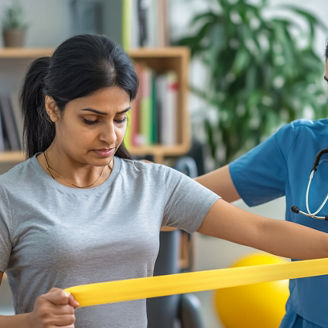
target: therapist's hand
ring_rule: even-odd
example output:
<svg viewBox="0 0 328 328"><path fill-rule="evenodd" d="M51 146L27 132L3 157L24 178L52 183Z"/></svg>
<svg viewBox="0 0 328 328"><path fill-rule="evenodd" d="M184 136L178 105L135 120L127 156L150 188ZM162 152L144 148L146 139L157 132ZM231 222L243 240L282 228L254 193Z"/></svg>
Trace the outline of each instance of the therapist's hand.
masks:
<svg viewBox="0 0 328 328"><path fill-rule="evenodd" d="M29 323L31 328L53 328L57 327L70 328L74 328L75 316L75 310L79 305L72 295L61 289L57 288L52 288L49 292L38 297L34 305L34 308L29 317Z"/></svg>

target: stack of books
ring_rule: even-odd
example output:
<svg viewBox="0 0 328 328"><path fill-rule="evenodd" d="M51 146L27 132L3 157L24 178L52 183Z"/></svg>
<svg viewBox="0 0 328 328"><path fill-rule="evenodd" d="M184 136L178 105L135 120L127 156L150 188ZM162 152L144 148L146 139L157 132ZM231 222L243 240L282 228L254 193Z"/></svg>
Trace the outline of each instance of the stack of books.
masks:
<svg viewBox="0 0 328 328"><path fill-rule="evenodd" d="M128 123L128 130L125 139L125 143L127 147L131 146L145 146L157 144L171 146L177 144L177 122L178 118L177 111L177 97L179 85L176 72L170 71L163 74L157 74L150 68L140 63L136 63L135 67L139 80L139 88L136 99L133 101Z"/></svg>

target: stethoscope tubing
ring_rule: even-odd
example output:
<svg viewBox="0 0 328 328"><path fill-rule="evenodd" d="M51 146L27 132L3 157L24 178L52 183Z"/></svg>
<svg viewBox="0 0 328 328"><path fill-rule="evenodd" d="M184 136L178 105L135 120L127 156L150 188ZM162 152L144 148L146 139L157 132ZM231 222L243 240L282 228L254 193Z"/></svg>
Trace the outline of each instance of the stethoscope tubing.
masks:
<svg viewBox="0 0 328 328"><path fill-rule="evenodd" d="M301 210L296 206L295 205L290 208L293 212L301 214L308 217L319 219L323 219L327 221L328 221L328 216L317 216L317 215L322 209L324 207L328 200L328 193L325 198L321 204L316 211L312 212L310 211L309 200L309 195L310 189L314 174L316 171L321 157L324 153L328 153L328 148L325 148L318 152L318 153L315 158L311 171L309 178L307 187L306 191L306 195L305 199L306 203L306 207L307 213Z"/></svg>

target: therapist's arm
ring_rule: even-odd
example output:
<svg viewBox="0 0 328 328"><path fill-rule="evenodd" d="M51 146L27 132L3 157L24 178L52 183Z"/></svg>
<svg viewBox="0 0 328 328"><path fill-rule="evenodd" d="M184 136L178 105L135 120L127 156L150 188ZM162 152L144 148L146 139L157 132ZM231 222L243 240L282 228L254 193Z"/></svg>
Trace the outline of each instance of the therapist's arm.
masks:
<svg viewBox="0 0 328 328"><path fill-rule="evenodd" d="M230 173L228 164L218 169L204 175L195 178L195 182L196 181L220 196L227 202L232 202L241 198L237 191L233 183Z"/></svg>
<svg viewBox="0 0 328 328"><path fill-rule="evenodd" d="M294 223L282 220L271 219L251 213L236 207L228 203L221 199L214 203L209 211L199 229L198 232L211 236L231 241L240 244L256 248L280 256L297 259L308 259L328 257L328 234L323 232Z"/></svg>

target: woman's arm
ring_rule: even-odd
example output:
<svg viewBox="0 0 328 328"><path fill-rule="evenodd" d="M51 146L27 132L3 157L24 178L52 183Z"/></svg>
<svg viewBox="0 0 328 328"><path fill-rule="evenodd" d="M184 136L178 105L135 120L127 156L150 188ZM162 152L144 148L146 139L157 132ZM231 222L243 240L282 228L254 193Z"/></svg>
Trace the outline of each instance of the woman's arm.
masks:
<svg viewBox="0 0 328 328"><path fill-rule="evenodd" d="M308 259L328 257L328 234L294 223L281 220L271 219L257 215L251 213L240 209L220 199L214 203L204 220L198 231L198 232L262 250L277 255L297 259Z"/></svg>
<svg viewBox="0 0 328 328"><path fill-rule="evenodd" d="M33 312L23 314L8 316L0 316L0 327L17 328L51 328L59 326L63 328L74 328L75 317L74 310L79 304L74 300L73 296L58 288L52 288L49 292L38 297L34 306ZM1 272L1 278L4 273Z"/></svg>
<svg viewBox="0 0 328 328"><path fill-rule="evenodd" d="M0 327L6 327L27 328L31 327L28 321L29 314L20 314L22 315L8 316L4 316L0 315ZM0 284L1 286L3 276L3 272L0 272Z"/></svg>
<svg viewBox="0 0 328 328"><path fill-rule="evenodd" d="M216 170L196 178L194 180L198 182L215 193L219 195L228 202L231 202L240 199L240 197L233 183L229 170L229 166L227 165Z"/></svg>
<svg viewBox="0 0 328 328"><path fill-rule="evenodd" d="M8 316L4 316L0 315L0 327L17 328L30 328L34 327L29 321L29 313L25 313L27 314L23 314Z"/></svg>

